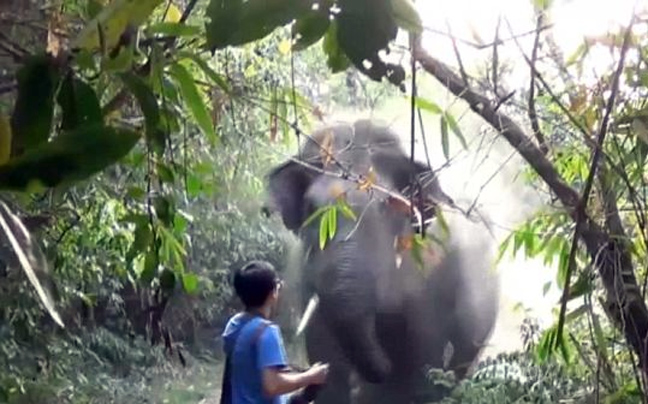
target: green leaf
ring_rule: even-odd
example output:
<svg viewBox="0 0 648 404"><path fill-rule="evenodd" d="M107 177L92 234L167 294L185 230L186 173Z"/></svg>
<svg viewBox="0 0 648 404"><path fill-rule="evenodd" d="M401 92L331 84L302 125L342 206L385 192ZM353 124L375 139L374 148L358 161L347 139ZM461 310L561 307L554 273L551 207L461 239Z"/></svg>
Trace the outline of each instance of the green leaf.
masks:
<svg viewBox="0 0 648 404"><path fill-rule="evenodd" d="M11 119L11 125L14 141L20 147L29 150L47 141L51 131L54 107L54 94L60 78L60 74L54 60L45 54L29 56L17 72L18 93Z"/></svg>
<svg viewBox="0 0 648 404"><path fill-rule="evenodd" d="M322 215L320 220L319 237L319 241L320 249L323 250L326 244L327 238L329 232L328 230L328 226L329 222L328 217L329 210L326 210Z"/></svg>
<svg viewBox="0 0 648 404"><path fill-rule="evenodd" d="M112 53L101 59L101 67L104 72L109 72L114 73L125 72L133 69L133 65L135 56L135 48L133 43L128 45L119 47L114 55Z"/></svg>
<svg viewBox="0 0 648 404"><path fill-rule="evenodd" d="M171 184L175 182L175 174L173 170L168 166L158 161L157 166L157 173L159 177L162 182L169 183Z"/></svg>
<svg viewBox="0 0 648 404"><path fill-rule="evenodd" d="M207 48L213 52L217 49L221 49L227 46L239 46L265 37L277 28L287 24L310 10L311 3L302 0L211 0L206 11L206 16L210 21L206 24Z"/></svg>
<svg viewBox="0 0 648 404"><path fill-rule="evenodd" d="M542 335L538 344L536 348L536 355L540 361L544 361L549 358L554 349L556 339L557 335L557 331L555 326L554 326L547 329Z"/></svg>
<svg viewBox="0 0 648 404"><path fill-rule="evenodd" d="M510 242L513 238L514 237L514 233L510 233L500 244L498 248L498 253L497 257L495 261L496 263L500 263L503 256L507 249L509 248Z"/></svg>
<svg viewBox="0 0 648 404"><path fill-rule="evenodd" d="M209 66L207 62L198 55L194 53L183 51L178 52L178 56L180 60L185 59L189 59L201 69L209 79L217 85L224 91L228 94L231 94L231 88L228 84L225 78L217 73Z"/></svg>
<svg viewBox="0 0 648 404"><path fill-rule="evenodd" d="M334 206L332 206L328 214L328 233L329 240L333 240L334 237L337 230L337 208Z"/></svg>
<svg viewBox="0 0 648 404"><path fill-rule="evenodd" d="M64 79L57 97L57 101L62 110L62 116L61 129L66 130L71 130L76 129L80 126L88 124L103 124L103 118L98 98L93 88L89 85L71 73L69 73Z"/></svg>
<svg viewBox="0 0 648 404"><path fill-rule="evenodd" d="M184 103L191 112L198 125L210 141L215 142L217 139L208 109L193 79L185 67L178 63L175 63L170 66L171 72L179 85L184 99Z"/></svg>
<svg viewBox="0 0 648 404"><path fill-rule="evenodd" d="M139 276L139 280L145 285L150 284L157 272L159 264L159 257L156 249L150 249L146 255L143 269Z"/></svg>
<svg viewBox="0 0 648 404"><path fill-rule="evenodd" d="M196 175L190 175L187 179L186 190L187 194L191 197L195 197L199 195L202 189L202 184L200 178Z"/></svg>
<svg viewBox="0 0 648 404"><path fill-rule="evenodd" d="M293 50L297 51L304 50L322 38L326 33L330 25L329 10L326 8L322 9L320 4L320 9L312 11L296 21L292 28L293 37L297 38L293 46Z"/></svg>
<svg viewBox="0 0 648 404"><path fill-rule="evenodd" d="M325 206L319 208L308 217L304 222L301 227L304 228L306 227L319 216L324 214L329 208L328 204Z"/></svg>
<svg viewBox="0 0 648 404"><path fill-rule="evenodd" d="M421 19L413 3L409 0L391 0L391 5L393 9L394 18L398 26L412 33L421 34L423 30L423 27Z"/></svg>
<svg viewBox="0 0 648 404"><path fill-rule="evenodd" d="M351 62L340 47L337 37L337 24L334 20L330 25L325 35L322 45L323 50L327 56L327 66L331 69L332 73L337 73L345 70L350 66Z"/></svg>
<svg viewBox="0 0 648 404"><path fill-rule="evenodd" d="M156 214L159 219L165 226L172 227L173 225L174 208L173 204L169 198L165 196L161 195L153 198L153 204Z"/></svg>
<svg viewBox="0 0 648 404"><path fill-rule="evenodd" d="M140 78L131 72L125 73L119 75L124 84L135 97L139 104L145 119L146 131L147 140L157 154L161 155L165 152L167 135L160 124L160 113L158 103L156 97L146 83Z"/></svg>
<svg viewBox="0 0 648 404"><path fill-rule="evenodd" d="M201 35L202 31L200 27L189 25L185 23L173 22L161 22L148 26L146 29L149 33L154 34L161 34L176 37L181 37L186 36L191 37Z"/></svg>
<svg viewBox="0 0 648 404"><path fill-rule="evenodd" d="M382 51L389 48L391 42L395 40L398 32L398 27L394 19L391 0L338 0L337 4L341 10L336 16L337 30L337 42L344 53L357 69L373 80L379 82L385 79L400 87L405 77L405 72L402 66L384 61L381 55Z"/></svg>
<svg viewBox="0 0 648 404"><path fill-rule="evenodd" d="M349 219L350 219L356 222L357 218L355 214L351 208L346 200L342 198L338 199L337 206L340 210L343 215Z"/></svg>
<svg viewBox="0 0 648 404"><path fill-rule="evenodd" d="M447 121L450 128L460 141L464 149L467 149L467 144L465 139L460 129L458 124L455 119L450 113L446 112L444 112L444 116Z"/></svg>
<svg viewBox="0 0 648 404"><path fill-rule="evenodd" d="M535 6L537 10L547 10L551 7L552 1L553 0L532 0L534 5Z"/></svg>
<svg viewBox="0 0 648 404"><path fill-rule="evenodd" d="M138 254L147 252L153 241L153 234L152 230L148 221L138 222L134 234L134 240L130 249L125 259L129 262L133 260Z"/></svg>
<svg viewBox="0 0 648 404"><path fill-rule="evenodd" d="M434 115L442 115L443 111L437 104L429 100L419 97L415 97L415 103L416 107L421 109L421 110L425 111Z"/></svg>
<svg viewBox="0 0 648 404"><path fill-rule="evenodd" d="M140 137L137 133L127 130L95 125L82 127L77 130L61 134L48 143L44 143L18 158L12 160L7 164L0 167L0 189L25 191L31 186L53 187L72 184L85 179L113 164L125 156L134 146Z"/></svg>
<svg viewBox="0 0 648 404"><path fill-rule="evenodd" d="M449 158L449 146L448 127L448 123L445 117L445 115L442 115L440 121L441 133L441 137L442 147L443 153L447 161Z"/></svg>
<svg viewBox="0 0 648 404"><path fill-rule="evenodd" d="M193 273L185 273L182 278L183 282L184 289L187 293L192 294L193 294L197 291L198 285L198 277Z"/></svg>
<svg viewBox="0 0 648 404"><path fill-rule="evenodd" d="M133 186L128 188L127 193L131 198L140 200L144 198L146 195L146 191L142 188L138 186Z"/></svg>
<svg viewBox="0 0 648 404"><path fill-rule="evenodd" d="M549 281L543 285L543 298L547 294L551 286L551 282Z"/></svg>
<svg viewBox="0 0 648 404"><path fill-rule="evenodd" d="M569 259L570 247L568 241L563 241L562 246L559 257L559 265L557 275L557 282L560 288L564 288L566 284L567 280L567 275L569 263Z"/></svg>

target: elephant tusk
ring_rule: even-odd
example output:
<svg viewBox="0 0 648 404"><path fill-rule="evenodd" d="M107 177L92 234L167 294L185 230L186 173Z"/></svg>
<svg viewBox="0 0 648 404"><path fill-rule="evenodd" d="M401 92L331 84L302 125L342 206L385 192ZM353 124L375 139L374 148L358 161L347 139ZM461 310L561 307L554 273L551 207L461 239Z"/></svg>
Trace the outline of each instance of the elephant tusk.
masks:
<svg viewBox="0 0 648 404"><path fill-rule="evenodd" d="M313 315L319 303L319 298L317 294L313 294L310 299L300 321L296 331L296 336L299 336L305 329Z"/></svg>

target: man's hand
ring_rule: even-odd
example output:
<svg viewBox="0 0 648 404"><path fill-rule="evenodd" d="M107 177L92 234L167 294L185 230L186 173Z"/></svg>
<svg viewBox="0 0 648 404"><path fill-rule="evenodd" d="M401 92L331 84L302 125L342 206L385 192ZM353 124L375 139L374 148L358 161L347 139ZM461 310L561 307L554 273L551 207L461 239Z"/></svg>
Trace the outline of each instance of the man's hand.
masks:
<svg viewBox="0 0 648 404"><path fill-rule="evenodd" d="M309 383L307 384L324 384L327 378L329 366L328 364L322 364L318 362L314 364L314 365L305 372L307 376Z"/></svg>

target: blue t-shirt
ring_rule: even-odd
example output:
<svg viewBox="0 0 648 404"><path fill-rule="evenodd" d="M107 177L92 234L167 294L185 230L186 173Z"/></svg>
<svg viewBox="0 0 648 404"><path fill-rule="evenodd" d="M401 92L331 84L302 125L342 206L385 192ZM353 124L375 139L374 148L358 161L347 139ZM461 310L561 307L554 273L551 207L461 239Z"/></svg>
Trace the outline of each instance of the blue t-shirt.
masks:
<svg viewBox="0 0 648 404"><path fill-rule="evenodd" d="M233 404L285 404L285 396L279 396L269 399L263 394L262 383L262 369L269 367L280 367L287 366L287 359L279 327L274 324L267 326L257 341L256 348L252 345L252 340L256 335L263 319L257 316L253 318L244 324L246 314L240 312L229 320L222 335L224 340L224 350L227 355L233 351L231 358L231 376ZM232 346L236 335L241 332L236 341L236 346Z"/></svg>

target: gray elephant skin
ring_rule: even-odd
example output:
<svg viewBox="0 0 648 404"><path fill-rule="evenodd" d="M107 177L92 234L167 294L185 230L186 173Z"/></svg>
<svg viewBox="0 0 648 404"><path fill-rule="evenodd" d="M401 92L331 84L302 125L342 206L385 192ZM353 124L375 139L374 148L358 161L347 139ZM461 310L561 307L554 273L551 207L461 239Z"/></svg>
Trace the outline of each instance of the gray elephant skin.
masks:
<svg viewBox="0 0 648 404"><path fill-rule="evenodd" d="M496 320L498 303L498 282L492 266L494 256L493 243L485 227L459 214L443 216L448 227L442 227L436 212L441 204L453 205L428 166L412 160L404 151L397 135L388 127L375 121L361 120L322 127L307 138L297 155L271 170L267 178L271 207L279 212L286 227L297 234L306 252L301 280L302 304L315 294L319 297L319 304L305 332L307 354L310 362L326 362L331 365L328 381L315 402L319 404L373 403L404 404L415 402L423 386L426 368L441 368L454 371L457 377L464 378L489 338ZM335 203L341 196L355 213L355 218L338 213L335 237L320 249L320 219L305 222L317 209ZM426 234L444 243L428 243L416 260L408 247L402 248L417 230L410 209L390 192L414 200L424 219L429 219ZM360 185L359 175L371 179L366 185L378 185L391 192Z"/></svg>

